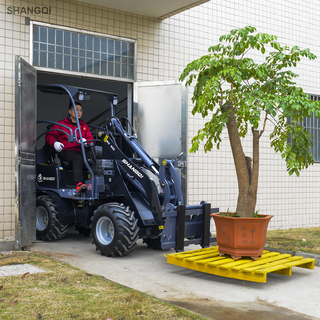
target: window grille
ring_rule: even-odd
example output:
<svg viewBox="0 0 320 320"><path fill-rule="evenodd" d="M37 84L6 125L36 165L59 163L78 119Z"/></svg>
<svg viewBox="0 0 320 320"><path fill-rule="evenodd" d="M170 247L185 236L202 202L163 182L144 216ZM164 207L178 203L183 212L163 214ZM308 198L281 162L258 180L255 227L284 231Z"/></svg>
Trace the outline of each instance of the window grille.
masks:
<svg viewBox="0 0 320 320"><path fill-rule="evenodd" d="M128 79L134 80L134 42L126 41L122 39L109 38L106 36L100 36L44 26L33 25L33 65L35 66L51 68L77 72L95 74L105 76Z"/></svg>
<svg viewBox="0 0 320 320"><path fill-rule="evenodd" d="M315 162L320 162L320 118L316 118L314 114L314 113L309 117L304 117L303 121L299 123L301 125L309 131L309 132L313 137L313 146L311 147L311 151L314 157ZM320 100L320 95L310 95L310 99L314 101ZM287 141L292 144L292 138L291 138ZM290 121L290 118L288 118L288 121Z"/></svg>
<svg viewBox="0 0 320 320"><path fill-rule="evenodd" d="M310 118L305 117L301 123L301 125L307 129L313 137L314 141L312 148L311 146L311 151L313 155L316 162L320 162L320 118L316 118L314 114L312 114ZM320 96L318 95L310 95L310 99L315 101L320 100Z"/></svg>

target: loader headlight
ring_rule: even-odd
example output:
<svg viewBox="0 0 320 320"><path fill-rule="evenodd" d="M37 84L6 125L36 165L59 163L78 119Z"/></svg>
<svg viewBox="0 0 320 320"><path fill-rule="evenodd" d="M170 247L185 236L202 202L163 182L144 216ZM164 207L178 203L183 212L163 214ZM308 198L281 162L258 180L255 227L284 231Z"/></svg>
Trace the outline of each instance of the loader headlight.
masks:
<svg viewBox="0 0 320 320"><path fill-rule="evenodd" d="M84 99L84 93L81 91L80 90L77 94L77 96L78 100L83 101Z"/></svg>
<svg viewBox="0 0 320 320"><path fill-rule="evenodd" d="M115 107L118 103L118 100L119 99L115 98L113 100L113 104Z"/></svg>
<svg viewBox="0 0 320 320"><path fill-rule="evenodd" d="M86 100L90 100L90 94L86 92L80 91L79 90L76 94L76 98L80 101Z"/></svg>

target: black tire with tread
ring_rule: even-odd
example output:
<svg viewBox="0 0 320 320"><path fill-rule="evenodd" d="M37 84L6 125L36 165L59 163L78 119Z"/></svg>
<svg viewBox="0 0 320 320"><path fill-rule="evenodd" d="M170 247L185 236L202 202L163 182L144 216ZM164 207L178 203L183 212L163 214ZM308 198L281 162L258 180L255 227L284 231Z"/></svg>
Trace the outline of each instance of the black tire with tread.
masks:
<svg viewBox="0 0 320 320"><path fill-rule="evenodd" d="M48 222L47 226L44 230L40 231L41 230L36 230L36 238L39 240L43 240L52 241L57 240L63 238L66 234L68 230L69 226L59 223L59 216L58 212L57 207L53 200L50 196L46 195L40 195L37 199L37 207L41 206L47 211L48 217Z"/></svg>
<svg viewBox="0 0 320 320"><path fill-rule="evenodd" d="M107 203L100 206L94 211L94 214L91 219L92 220L91 231L93 239L93 243L96 247L96 250L100 251L102 255L114 257L126 255L135 248L138 237L139 228L138 225L138 221L133 212L122 204L114 202L115 203ZM97 232L97 224L100 218L105 219L109 219L112 223L114 227L114 234L110 243L108 244L104 244L99 241L99 229Z"/></svg>

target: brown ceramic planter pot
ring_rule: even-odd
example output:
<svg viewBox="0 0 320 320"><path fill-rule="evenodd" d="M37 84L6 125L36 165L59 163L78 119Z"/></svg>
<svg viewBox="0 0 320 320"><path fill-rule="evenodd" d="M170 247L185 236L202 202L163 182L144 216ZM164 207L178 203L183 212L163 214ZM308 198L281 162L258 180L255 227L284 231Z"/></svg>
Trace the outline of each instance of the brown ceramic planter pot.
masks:
<svg viewBox="0 0 320 320"><path fill-rule="evenodd" d="M256 218L246 218L226 216L221 216L221 213L210 214L213 218L216 226L217 238L217 243L219 247L220 255L230 254L234 260L237 260L244 256L248 256L255 260L263 253L263 249L266 241L266 236L268 224L273 215L260 215Z"/></svg>

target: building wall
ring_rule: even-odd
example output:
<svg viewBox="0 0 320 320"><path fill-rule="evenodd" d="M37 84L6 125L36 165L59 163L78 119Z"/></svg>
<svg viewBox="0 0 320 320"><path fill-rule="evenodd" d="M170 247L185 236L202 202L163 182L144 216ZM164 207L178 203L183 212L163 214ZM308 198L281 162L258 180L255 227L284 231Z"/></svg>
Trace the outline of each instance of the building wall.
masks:
<svg viewBox="0 0 320 320"><path fill-rule="evenodd" d="M280 43L290 45L297 45L308 48L320 57L320 46L317 35L320 28L318 16L320 2L316 0L305 1L249 0L217 0L209 2L161 21L138 15L76 1L57 1L53 0L33 1L0 0L0 178L0 239L7 241L14 240L15 236L14 123L14 63L15 55L19 55L29 62L29 25L25 25L25 17L30 17L31 20L130 38L137 40L137 81L154 81L177 80L186 64L206 53L209 46L217 43L219 37L232 29L249 25L255 26L260 31L277 35ZM287 176L285 165L280 156L271 152L268 143L268 133L262 137L260 153L261 157L260 179L257 209L264 214L274 214L270 228L281 228L315 226L320 226L319 200L320 188L318 181L320 174L320 164L316 164L301 173L300 178ZM206 154L201 150L195 155L188 155L188 203L193 204L205 200L222 210L235 209L237 196L237 184L229 145L226 133L221 148ZM298 82L309 94L320 94L319 58L316 62L303 61L297 71L300 76ZM189 88L188 119L188 150L192 138L205 120L191 114L192 105L191 101L192 89ZM50 7L51 14L8 14L9 6L22 7ZM250 151L250 140L244 142L245 151Z"/></svg>

